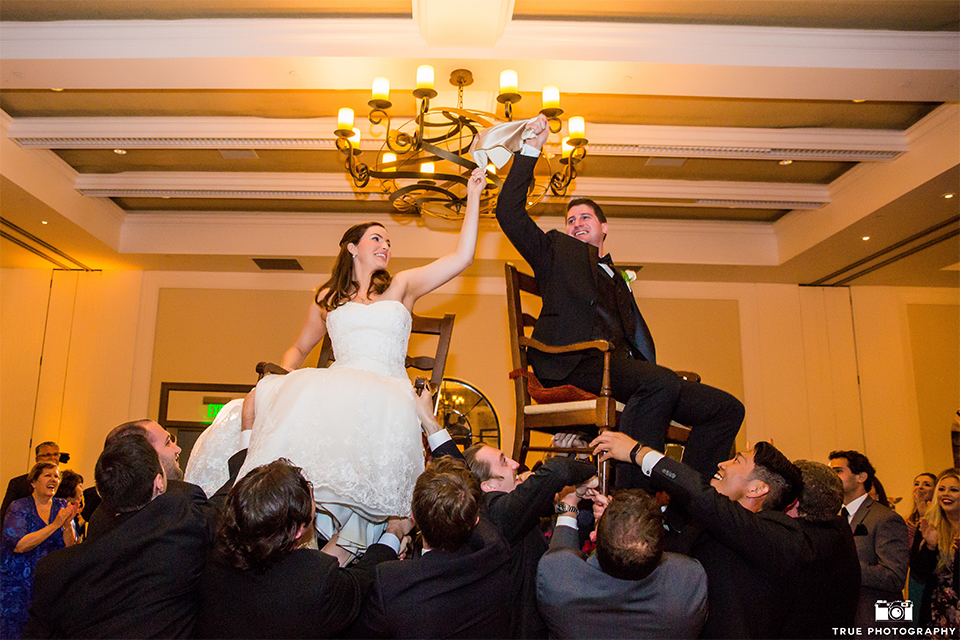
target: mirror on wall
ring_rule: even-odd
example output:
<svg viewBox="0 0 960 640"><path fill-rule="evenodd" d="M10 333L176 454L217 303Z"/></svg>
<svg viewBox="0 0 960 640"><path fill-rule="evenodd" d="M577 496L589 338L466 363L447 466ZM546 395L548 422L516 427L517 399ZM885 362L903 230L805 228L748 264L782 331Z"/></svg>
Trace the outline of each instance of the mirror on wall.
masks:
<svg viewBox="0 0 960 640"><path fill-rule="evenodd" d="M501 440L499 419L491 402L481 391L468 382L453 378L443 378L438 396L436 415L441 425L445 427L455 442L463 449L480 442L499 449Z"/></svg>

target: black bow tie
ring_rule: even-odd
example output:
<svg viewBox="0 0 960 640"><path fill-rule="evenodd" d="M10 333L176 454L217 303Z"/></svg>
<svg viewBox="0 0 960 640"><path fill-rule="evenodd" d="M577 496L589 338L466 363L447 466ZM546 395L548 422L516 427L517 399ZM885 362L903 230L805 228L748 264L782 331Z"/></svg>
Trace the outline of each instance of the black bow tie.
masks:
<svg viewBox="0 0 960 640"><path fill-rule="evenodd" d="M611 257L609 253L599 258L599 262L607 265L612 268L615 268Z"/></svg>

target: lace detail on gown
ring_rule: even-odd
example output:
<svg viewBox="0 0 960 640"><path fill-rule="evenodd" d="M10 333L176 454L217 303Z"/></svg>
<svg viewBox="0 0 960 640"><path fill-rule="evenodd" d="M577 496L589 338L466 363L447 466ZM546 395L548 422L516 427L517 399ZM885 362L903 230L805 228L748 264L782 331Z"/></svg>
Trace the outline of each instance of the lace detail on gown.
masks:
<svg viewBox="0 0 960 640"><path fill-rule="evenodd" d="M370 522L383 521L387 516L409 514L413 486L424 465L419 422L415 409L415 395L404 368L412 318L405 306L398 301L380 301L367 306L348 302L327 314L327 327L334 347L335 363L328 369L301 369L284 376L267 376L257 385L256 418L247 457L239 475L284 456L303 469L305 477L313 483L318 503L343 506Z"/></svg>
<svg viewBox="0 0 960 640"><path fill-rule="evenodd" d="M208 498L214 494L229 479L228 462L231 456L239 450L239 437L241 426L241 414L243 399L235 399L226 404L218 413L213 423L202 432L193 446L184 474L184 481L200 486Z"/></svg>

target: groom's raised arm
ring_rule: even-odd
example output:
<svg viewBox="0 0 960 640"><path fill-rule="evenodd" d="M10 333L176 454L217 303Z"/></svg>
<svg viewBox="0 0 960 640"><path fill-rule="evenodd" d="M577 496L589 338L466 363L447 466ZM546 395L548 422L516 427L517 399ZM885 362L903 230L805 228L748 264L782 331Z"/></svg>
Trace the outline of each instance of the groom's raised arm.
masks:
<svg viewBox="0 0 960 640"><path fill-rule="evenodd" d="M541 116L530 126L544 128L518 152L514 154L510 171L498 198L496 214L499 225L513 245L536 272L540 263L550 250L550 242L546 235L530 217L526 209L527 194L533 178L534 168L539 157L539 152L549 133L545 119Z"/></svg>

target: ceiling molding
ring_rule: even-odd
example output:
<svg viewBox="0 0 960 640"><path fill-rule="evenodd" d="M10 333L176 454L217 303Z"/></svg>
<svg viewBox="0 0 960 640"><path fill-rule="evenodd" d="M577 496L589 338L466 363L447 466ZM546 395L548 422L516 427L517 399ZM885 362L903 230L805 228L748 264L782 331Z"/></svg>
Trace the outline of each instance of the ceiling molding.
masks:
<svg viewBox="0 0 960 640"><path fill-rule="evenodd" d="M352 199L360 192L387 201L387 196L372 185L363 191L355 189L345 173L175 172L125 172L106 174L78 174L74 186L79 193L92 197L131 197L316 199L321 200ZM830 202L829 189L826 185L779 183L758 183L721 181L637 180L581 177L577 179L578 193L589 193L595 200L606 202L605 198L629 199L632 204L662 206L665 200L675 200L684 206L797 209L818 208Z"/></svg>
<svg viewBox="0 0 960 640"><path fill-rule="evenodd" d="M958 70L958 43L955 33L625 23L538 21L511 21L497 44L498 57L528 59L626 60L688 64L883 69ZM369 57L369 43L373 41L383 50L402 50L409 57L462 57L465 50L487 49L490 45L433 47L424 40L416 23L409 18L291 19L221 19L90 21L4 23L4 36L0 49L3 59L205 58L286 57Z"/></svg>
<svg viewBox="0 0 960 640"><path fill-rule="evenodd" d="M331 150L335 148L336 118L287 119L248 118L14 118L10 124L10 138L26 148L67 149L160 149L171 148L194 149L312 149ZM891 161L909 149L907 138L901 131L815 128L791 129L587 124L591 139L587 153L600 156L645 157L651 156L701 158L876 162ZM374 136L383 134L383 126L369 126L361 143L363 150L379 150L383 143ZM559 150L558 145L550 144L548 149Z"/></svg>
<svg viewBox="0 0 960 640"><path fill-rule="evenodd" d="M367 214L312 213L307 215L244 212L211 214L204 212L160 212L130 213L124 226L121 252L127 253L209 255L335 256L339 248L337 242L346 226L370 220ZM777 264L777 240L771 225L762 223L618 219L610 224L609 249L626 263L675 263L773 266ZM406 251L418 257L437 257L455 249L457 225L416 218L390 216L382 220L396 248L409 247ZM481 220L476 260L521 260L519 256L493 220ZM544 230L562 229L562 218L541 216L537 222Z"/></svg>

